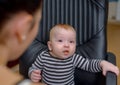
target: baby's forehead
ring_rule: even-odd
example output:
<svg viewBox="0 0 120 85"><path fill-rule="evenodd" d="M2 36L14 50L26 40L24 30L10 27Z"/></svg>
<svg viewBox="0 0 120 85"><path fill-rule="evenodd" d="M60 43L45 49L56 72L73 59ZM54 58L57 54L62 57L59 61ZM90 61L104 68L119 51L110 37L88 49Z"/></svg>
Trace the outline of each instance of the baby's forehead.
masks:
<svg viewBox="0 0 120 85"><path fill-rule="evenodd" d="M75 39L76 36L76 32L75 29L71 26L61 25L57 25L53 27L50 31L50 39L56 36L60 35L67 36L67 35L71 37L72 35Z"/></svg>
<svg viewBox="0 0 120 85"><path fill-rule="evenodd" d="M58 29L54 31L53 36L66 38L67 37L75 38L76 34L74 31L69 29L70 30L66 29Z"/></svg>
<svg viewBox="0 0 120 85"><path fill-rule="evenodd" d="M73 33L71 32L75 33L75 30L71 28L66 28L68 29L61 27L56 27L52 29L54 33L59 33L66 32L70 32Z"/></svg>
<svg viewBox="0 0 120 85"><path fill-rule="evenodd" d="M71 30L62 29L58 29L54 31L53 36L56 36L59 37L57 36L62 37L75 37L76 36L75 32Z"/></svg>

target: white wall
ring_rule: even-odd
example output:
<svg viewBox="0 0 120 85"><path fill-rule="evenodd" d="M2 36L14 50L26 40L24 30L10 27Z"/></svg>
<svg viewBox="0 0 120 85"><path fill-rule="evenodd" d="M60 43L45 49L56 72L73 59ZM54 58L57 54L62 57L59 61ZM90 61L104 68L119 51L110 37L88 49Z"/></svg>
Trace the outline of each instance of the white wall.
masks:
<svg viewBox="0 0 120 85"><path fill-rule="evenodd" d="M116 20L119 20L120 22L120 0L119 0L117 4L117 9Z"/></svg>
<svg viewBox="0 0 120 85"><path fill-rule="evenodd" d="M109 6L108 15L108 19L111 20L115 20L116 19L117 9L117 2L115 1L111 1L113 2L109 2Z"/></svg>

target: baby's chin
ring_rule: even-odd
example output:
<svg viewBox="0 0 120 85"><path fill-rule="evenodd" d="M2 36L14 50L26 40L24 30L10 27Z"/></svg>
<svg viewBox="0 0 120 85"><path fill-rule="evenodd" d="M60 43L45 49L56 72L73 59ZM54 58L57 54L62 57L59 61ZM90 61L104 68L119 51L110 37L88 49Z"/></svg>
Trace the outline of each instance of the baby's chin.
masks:
<svg viewBox="0 0 120 85"><path fill-rule="evenodd" d="M50 52L51 55L56 58L61 59L63 60L68 58L72 56L68 53L64 54L66 53L59 55L55 55L54 53Z"/></svg>
<svg viewBox="0 0 120 85"><path fill-rule="evenodd" d="M64 54L59 57L62 59L66 59L72 56L73 54L68 51L64 51L63 53Z"/></svg>
<svg viewBox="0 0 120 85"><path fill-rule="evenodd" d="M66 59L70 57L70 55L66 55L65 57L65 55L58 58L62 59Z"/></svg>

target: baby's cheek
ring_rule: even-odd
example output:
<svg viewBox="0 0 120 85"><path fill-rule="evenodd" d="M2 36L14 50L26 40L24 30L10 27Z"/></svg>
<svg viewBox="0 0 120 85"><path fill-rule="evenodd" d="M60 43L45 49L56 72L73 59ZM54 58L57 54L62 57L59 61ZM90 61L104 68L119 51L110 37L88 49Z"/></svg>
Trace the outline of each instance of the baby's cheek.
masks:
<svg viewBox="0 0 120 85"><path fill-rule="evenodd" d="M75 52L75 50L72 50L70 54L71 57Z"/></svg>
<svg viewBox="0 0 120 85"><path fill-rule="evenodd" d="M77 47L73 47L72 49L73 53L75 52L76 48Z"/></svg>

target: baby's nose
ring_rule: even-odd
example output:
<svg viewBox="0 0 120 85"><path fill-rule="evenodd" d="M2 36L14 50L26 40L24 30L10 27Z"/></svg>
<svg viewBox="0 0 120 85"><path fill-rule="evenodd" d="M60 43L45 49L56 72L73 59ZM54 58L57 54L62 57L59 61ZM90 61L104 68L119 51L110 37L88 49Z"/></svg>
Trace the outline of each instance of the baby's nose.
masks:
<svg viewBox="0 0 120 85"><path fill-rule="evenodd" d="M65 47L69 47L69 43L66 41L64 45Z"/></svg>

